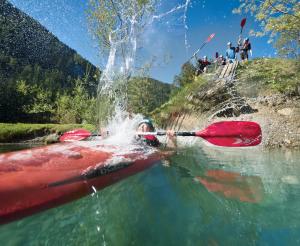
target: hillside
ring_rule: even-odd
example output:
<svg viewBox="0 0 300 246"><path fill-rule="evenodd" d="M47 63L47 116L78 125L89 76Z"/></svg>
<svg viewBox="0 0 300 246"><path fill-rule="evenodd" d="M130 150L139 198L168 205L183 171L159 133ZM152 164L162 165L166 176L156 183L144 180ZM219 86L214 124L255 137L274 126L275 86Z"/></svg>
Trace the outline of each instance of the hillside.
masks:
<svg viewBox="0 0 300 246"><path fill-rule="evenodd" d="M96 123L96 98L97 86L100 75L100 70L84 59L72 49L61 42L52 34L40 24L5 0L0 0L0 122L61 123L80 123L85 122ZM132 112L146 114L168 100L171 90L171 86L150 78L135 77L130 80L128 87L129 108Z"/></svg>
<svg viewBox="0 0 300 246"><path fill-rule="evenodd" d="M88 61L84 59L73 50L61 42L52 34L36 21L16 8L6 0L0 0L0 122L25 120L30 121L34 119L39 121L50 120L50 116L55 108L50 106L48 110L32 110L31 106L33 102L28 100L24 94L20 93L19 86L20 83L33 88L37 92L30 95L33 97L40 97L44 95L48 105L54 104L59 94L69 94L75 87L77 78L83 81L83 85L90 96L94 95L96 90L97 80L101 72ZM44 105L40 105L42 109Z"/></svg>
<svg viewBox="0 0 300 246"><path fill-rule="evenodd" d="M151 78L143 77L136 77L131 79L128 86L128 90L129 108L135 113L139 113L147 115L155 109L165 103L170 97L173 86Z"/></svg>
<svg viewBox="0 0 300 246"><path fill-rule="evenodd" d="M269 147L300 147L300 68L299 70L300 62L296 60L276 59L257 59L238 66L235 79L231 82L216 79L214 75L206 75L195 79L183 87L166 103L152 112L153 117L161 126L179 128L188 130L201 128L214 121L227 120L251 120L259 122L262 127L264 135L264 140L263 145Z"/></svg>

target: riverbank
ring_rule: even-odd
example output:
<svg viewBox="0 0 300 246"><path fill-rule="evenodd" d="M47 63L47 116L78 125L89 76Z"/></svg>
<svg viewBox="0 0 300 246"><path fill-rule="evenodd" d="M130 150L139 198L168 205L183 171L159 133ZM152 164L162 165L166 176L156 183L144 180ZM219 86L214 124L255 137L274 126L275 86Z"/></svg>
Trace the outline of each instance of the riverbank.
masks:
<svg viewBox="0 0 300 246"><path fill-rule="evenodd" d="M266 148L300 148L300 62L295 60L273 59L258 59L245 64L238 66L234 78L229 78L221 79L215 74L206 75L197 78L185 87L180 89L174 97L167 103L153 112L152 116L163 128L171 127L177 130L183 130L200 129L214 122L224 120L245 120L256 121L261 125L263 133L263 141L262 146Z"/></svg>
<svg viewBox="0 0 300 246"><path fill-rule="evenodd" d="M221 121L235 120L252 121L259 123L262 129L263 135L262 147L269 149L280 148L300 149L300 98L285 101L284 97L280 102L277 96L273 97L265 98L261 98L257 100L251 99L247 100L248 105L257 110L257 111L250 114L240 114L239 116L227 117L217 117L209 118L208 114L191 113L185 116L178 127L182 130L201 129L214 122ZM279 104L274 105L274 101Z"/></svg>
<svg viewBox="0 0 300 246"><path fill-rule="evenodd" d="M16 123L17 124L9 123L0 123L0 143L6 143L29 142L33 142L48 143L55 142L58 138L61 133L77 128L84 128L88 130L95 130L95 126L88 124L38 124Z"/></svg>

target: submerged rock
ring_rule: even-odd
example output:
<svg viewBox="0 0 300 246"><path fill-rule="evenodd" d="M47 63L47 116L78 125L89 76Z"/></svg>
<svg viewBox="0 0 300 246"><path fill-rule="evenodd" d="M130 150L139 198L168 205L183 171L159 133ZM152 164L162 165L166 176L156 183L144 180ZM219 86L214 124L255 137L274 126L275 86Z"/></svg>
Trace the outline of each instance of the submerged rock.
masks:
<svg viewBox="0 0 300 246"><path fill-rule="evenodd" d="M285 116L289 116L293 113L293 109L291 108L284 108L282 109L277 111L278 114Z"/></svg>

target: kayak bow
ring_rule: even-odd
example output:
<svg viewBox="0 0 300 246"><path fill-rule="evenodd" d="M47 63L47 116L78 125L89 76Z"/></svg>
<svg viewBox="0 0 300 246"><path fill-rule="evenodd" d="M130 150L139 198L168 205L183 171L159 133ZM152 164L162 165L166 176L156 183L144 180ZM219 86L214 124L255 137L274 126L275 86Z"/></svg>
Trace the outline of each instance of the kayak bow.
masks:
<svg viewBox="0 0 300 246"><path fill-rule="evenodd" d="M160 160L160 153L151 149L146 151L139 148L127 149L114 146L102 145L95 141L85 142L72 142L58 144L2 154L0 156L0 195L1 199L0 208L0 225L54 207L61 205L91 193L96 189L101 189L131 175L135 174L151 166L155 163Z"/></svg>

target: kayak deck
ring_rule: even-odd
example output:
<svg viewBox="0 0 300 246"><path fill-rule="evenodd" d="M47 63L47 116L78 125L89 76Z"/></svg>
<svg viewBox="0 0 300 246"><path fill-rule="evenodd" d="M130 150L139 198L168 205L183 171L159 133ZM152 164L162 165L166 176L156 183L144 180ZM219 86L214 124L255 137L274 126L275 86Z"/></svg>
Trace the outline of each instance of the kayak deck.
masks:
<svg viewBox="0 0 300 246"><path fill-rule="evenodd" d="M85 195L92 193L94 189L101 189L116 182L121 179L141 171L152 165L160 159L160 154L151 148L146 150L136 146L123 148L119 147L100 144L98 141L88 142L82 141L56 144L48 146L7 153L0 155L0 195L1 199L0 210L0 224L1 224L33 214L40 211L60 205L79 198Z"/></svg>

